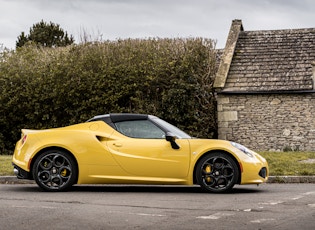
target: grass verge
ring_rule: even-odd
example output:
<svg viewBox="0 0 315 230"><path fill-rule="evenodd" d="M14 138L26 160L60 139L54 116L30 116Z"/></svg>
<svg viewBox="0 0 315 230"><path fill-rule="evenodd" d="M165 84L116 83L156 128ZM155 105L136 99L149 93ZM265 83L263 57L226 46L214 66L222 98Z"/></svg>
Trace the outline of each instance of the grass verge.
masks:
<svg viewBox="0 0 315 230"><path fill-rule="evenodd" d="M0 155L0 176L10 176L14 175L13 171L12 160L12 155Z"/></svg>
<svg viewBox="0 0 315 230"><path fill-rule="evenodd" d="M284 176L282 175L291 176L304 176L315 175L315 152L261 152L260 154L268 161L270 173L271 176Z"/></svg>
<svg viewBox="0 0 315 230"><path fill-rule="evenodd" d="M315 175L315 152L261 152L260 154L268 161L270 173L271 176L300 176ZM0 155L0 176L8 176L13 175L12 159L12 155Z"/></svg>

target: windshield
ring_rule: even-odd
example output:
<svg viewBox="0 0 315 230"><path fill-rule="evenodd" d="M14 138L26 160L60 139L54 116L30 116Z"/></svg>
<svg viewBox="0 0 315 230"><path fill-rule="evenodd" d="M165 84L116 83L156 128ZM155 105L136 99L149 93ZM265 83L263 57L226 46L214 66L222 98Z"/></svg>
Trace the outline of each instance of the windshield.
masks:
<svg viewBox="0 0 315 230"><path fill-rule="evenodd" d="M159 118L155 117L152 118L152 122L153 121L158 125L162 127L170 132L176 136L177 138L182 139L191 139L191 136L190 136L183 131L167 122Z"/></svg>

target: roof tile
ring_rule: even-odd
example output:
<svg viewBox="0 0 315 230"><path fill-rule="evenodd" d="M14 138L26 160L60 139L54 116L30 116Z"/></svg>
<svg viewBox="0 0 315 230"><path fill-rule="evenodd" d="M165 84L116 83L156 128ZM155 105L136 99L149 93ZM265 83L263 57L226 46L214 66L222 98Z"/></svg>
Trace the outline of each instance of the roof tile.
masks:
<svg viewBox="0 0 315 230"><path fill-rule="evenodd" d="M313 74L312 65L315 59L315 28L310 29L279 30L261 31L241 31L239 35L229 72L224 89L224 91L255 91L296 90L308 90L313 89L312 74Z"/></svg>

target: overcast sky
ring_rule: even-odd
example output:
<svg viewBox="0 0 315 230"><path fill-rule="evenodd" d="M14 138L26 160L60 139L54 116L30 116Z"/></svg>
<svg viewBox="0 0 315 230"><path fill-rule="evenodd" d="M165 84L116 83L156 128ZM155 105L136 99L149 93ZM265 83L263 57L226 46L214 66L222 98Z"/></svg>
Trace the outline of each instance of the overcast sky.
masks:
<svg viewBox="0 0 315 230"><path fill-rule="evenodd" d="M315 0L309 0L0 0L0 45L9 48L15 48L15 42L23 30L27 35L31 26L42 20L59 24L63 29L74 36L76 43L80 42L84 31L93 39L114 40L119 38L180 37L202 37L217 40L217 48L224 48L232 19L241 19L245 30L263 30L280 29L315 28Z"/></svg>

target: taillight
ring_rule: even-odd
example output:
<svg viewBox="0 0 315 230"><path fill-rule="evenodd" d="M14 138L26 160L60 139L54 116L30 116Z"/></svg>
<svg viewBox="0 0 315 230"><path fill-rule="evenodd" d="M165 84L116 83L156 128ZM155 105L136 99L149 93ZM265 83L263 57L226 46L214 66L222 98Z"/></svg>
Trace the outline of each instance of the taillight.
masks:
<svg viewBox="0 0 315 230"><path fill-rule="evenodd" d="M21 143L22 141L22 145L26 142L27 136L28 135L24 135L22 138Z"/></svg>

